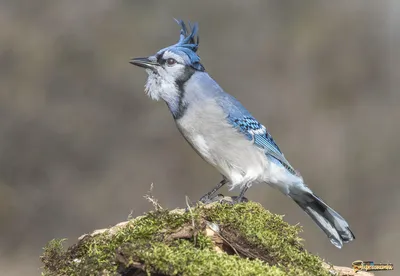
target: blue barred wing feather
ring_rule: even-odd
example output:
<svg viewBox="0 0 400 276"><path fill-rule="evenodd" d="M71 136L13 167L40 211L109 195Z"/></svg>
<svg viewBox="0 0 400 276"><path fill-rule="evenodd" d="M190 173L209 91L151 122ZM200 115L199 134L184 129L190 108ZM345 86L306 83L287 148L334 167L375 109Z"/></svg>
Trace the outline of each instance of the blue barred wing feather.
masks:
<svg viewBox="0 0 400 276"><path fill-rule="evenodd" d="M244 116L240 118L235 118L230 115L227 119L234 127L244 134L247 139L251 141L257 146L261 148L265 151L265 154L271 157L280 163L292 174L296 175L297 173L285 158L282 152L272 137L268 132L267 129L254 118L250 116Z"/></svg>

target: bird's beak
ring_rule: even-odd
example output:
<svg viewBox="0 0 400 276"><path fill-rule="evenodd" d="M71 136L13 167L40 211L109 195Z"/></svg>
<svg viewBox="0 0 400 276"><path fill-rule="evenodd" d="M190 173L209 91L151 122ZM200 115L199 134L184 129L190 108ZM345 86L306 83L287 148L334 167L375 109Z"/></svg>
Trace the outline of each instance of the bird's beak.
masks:
<svg viewBox="0 0 400 276"><path fill-rule="evenodd" d="M130 63L137 66L147 69L153 69L153 71L158 64L158 63L151 60L147 57L143 57L145 58L134 58L130 60Z"/></svg>

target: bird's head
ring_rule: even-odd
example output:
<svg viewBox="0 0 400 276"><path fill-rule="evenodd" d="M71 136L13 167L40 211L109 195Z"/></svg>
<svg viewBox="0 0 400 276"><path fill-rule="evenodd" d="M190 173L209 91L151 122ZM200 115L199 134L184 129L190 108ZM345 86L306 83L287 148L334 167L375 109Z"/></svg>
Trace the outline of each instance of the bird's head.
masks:
<svg viewBox="0 0 400 276"><path fill-rule="evenodd" d="M145 68L148 74L148 78L145 90L150 97L155 100L164 99L167 103L175 100L180 97L182 86L194 73L198 71L202 72L205 70L203 66L200 62L200 58L196 53L199 45L198 28L198 24L193 24L193 27L189 22L189 31L182 20L175 20L181 27L179 42L175 44L160 50L154 55L142 58L134 58L130 60L130 63L137 66Z"/></svg>

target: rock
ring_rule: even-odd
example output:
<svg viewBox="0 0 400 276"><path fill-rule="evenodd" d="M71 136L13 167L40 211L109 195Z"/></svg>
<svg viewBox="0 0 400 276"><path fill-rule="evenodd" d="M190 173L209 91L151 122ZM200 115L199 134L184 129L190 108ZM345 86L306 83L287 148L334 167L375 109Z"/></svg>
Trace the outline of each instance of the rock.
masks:
<svg viewBox="0 0 400 276"><path fill-rule="evenodd" d="M158 206L156 210L128 221L122 222L110 228L98 230L80 237L77 243L64 250L61 241L54 240L49 243L42 257L44 268L43 275L118 275L125 276L136 275L213 275L322 275L355 275L354 271L350 268L332 266L324 262L318 257L305 250L298 235L299 227L290 225L283 221L282 216L272 214L257 203L247 202L236 204L214 202L209 204L168 211ZM357 276L373 274L358 271Z"/></svg>

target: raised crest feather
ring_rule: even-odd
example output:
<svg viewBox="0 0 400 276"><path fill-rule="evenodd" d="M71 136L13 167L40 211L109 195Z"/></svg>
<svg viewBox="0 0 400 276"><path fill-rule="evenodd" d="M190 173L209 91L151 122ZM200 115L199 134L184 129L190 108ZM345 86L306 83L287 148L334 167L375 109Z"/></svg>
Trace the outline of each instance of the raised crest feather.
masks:
<svg viewBox="0 0 400 276"><path fill-rule="evenodd" d="M181 27L179 39L177 43L162 49L157 53L161 55L166 51L170 51L176 54L181 55L185 62L186 65L190 65L193 68L198 71L205 71L204 66L200 62L200 58L196 53L198 49L199 45L199 39L198 32L199 28L197 23L191 23L185 24L183 20L174 19ZM187 24L189 27L188 29Z"/></svg>
<svg viewBox="0 0 400 276"><path fill-rule="evenodd" d="M193 26L189 21L189 30L183 20L181 20L175 19L175 20L181 27L180 33L180 37L179 41L174 45L181 47L188 48L194 52L196 52L198 48L199 44L199 36L197 35L198 31L198 24L194 22Z"/></svg>

